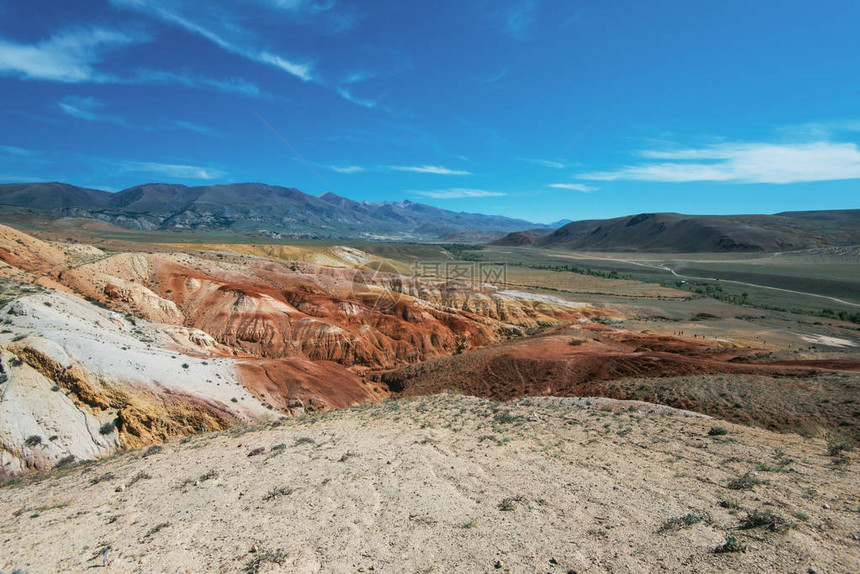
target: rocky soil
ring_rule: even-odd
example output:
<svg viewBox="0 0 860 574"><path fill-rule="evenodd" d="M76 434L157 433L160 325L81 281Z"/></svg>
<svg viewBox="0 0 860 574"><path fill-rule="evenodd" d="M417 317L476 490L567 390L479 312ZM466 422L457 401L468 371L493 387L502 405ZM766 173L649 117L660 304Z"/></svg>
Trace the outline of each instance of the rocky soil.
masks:
<svg viewBox="0 0 860 574"><path fill-rule="evenodd" d="M251 429L237 428L129 452L0 489L0 571L80 572L105 565L108 572L645 572L857 572L860 568L860 479L856 454L821 441L749 428L642 403L576 399L526 399L507 404L454 395L441 395L393 401L294 418Z"/></svg>

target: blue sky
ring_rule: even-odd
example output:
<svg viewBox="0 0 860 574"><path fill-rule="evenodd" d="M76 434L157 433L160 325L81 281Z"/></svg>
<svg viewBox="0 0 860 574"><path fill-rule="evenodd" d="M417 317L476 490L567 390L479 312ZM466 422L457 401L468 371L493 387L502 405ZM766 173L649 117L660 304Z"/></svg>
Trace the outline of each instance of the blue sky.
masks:
<svg viewBox="0 0 860 574"><path fill-rule="evenodd" d="M111 191L149 181L199 184L254 181L290 186L315 195L328 190L356 200L413 200L455 210L502 214L542 222L616 216L638 212L743 213L806 209L858 208L860 117L860 3L853 1L606 1L496 0L453 1L243 0L163 0L17 1L0 3L0 182L57 180Z"/></svg>

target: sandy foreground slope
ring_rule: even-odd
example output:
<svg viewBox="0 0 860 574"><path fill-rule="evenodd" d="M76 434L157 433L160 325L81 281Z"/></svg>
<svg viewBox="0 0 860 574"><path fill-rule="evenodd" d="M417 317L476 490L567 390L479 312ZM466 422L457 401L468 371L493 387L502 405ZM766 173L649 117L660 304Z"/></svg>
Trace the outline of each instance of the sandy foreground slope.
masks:
<svg viewBox="0 0 860 574"><path fill-rule="evenodd" d="M654 405L596 399L526 399L506 404L449 394L414 398L302 416L252 429L235 429L195 437L122 454L0 490L0 571L81 572L106 564L106 572L528 572L860 572L860 477L855 452L828 453L825 441L743 427ZM714 553L730 535L744 552ZM756 510L772 523L741 529ZM726 428L729 434L710 436L710 428Z"/></svg>

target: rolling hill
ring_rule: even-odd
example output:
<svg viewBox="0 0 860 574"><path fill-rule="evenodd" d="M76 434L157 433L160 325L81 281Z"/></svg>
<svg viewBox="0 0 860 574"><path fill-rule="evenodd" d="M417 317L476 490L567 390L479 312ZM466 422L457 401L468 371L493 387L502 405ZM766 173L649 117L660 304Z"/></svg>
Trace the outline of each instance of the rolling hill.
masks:
<svg viewBox="0 0 860 574"><path fill-rule="evenodd" d="M851 245L860 243L860 210L787 212L774 215L688 215L676 213L649 213L604 220L588 220L572 222L542 237L528 236L522 232L514 232L492 244L497 245L533 245L537 247L577 250L636 252L759 252L788 251L827 246Z"/></svg>

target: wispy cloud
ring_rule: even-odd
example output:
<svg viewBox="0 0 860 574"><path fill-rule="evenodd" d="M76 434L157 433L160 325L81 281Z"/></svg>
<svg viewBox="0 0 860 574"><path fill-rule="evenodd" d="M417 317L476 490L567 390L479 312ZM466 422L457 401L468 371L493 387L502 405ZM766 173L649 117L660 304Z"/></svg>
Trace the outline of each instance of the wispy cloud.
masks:
<svg viewBox="0 0 860 574"><path fill-rule="evenodd" d="M111 0L115 5L138 11L172 24L177 25L189 32L203 37L226 51L253 61L275 67L303 81L310 81L315 80L312 64L307 62L297 62L267 50L263 50L243 42L227 38L225 34L214 30L210 27L180 13L184 3L155 0Z"/></svg>
<svg viewBox="0 0 860 574"><path fill-rule="evenodd" d="M836 120L832 120L812 122L796 125L785 126L780 131L789 138L796 138L802 141L827 140L833 139L841 134L856 132L860 132L860 120L854 119L840 119Z"/></svg>
<svg viewBox="0 0 860 574"><path fill-rule="evenodd" d="M323 26L330 32L341 32L351 29L358 19L354 11L348 6L340 6L333 0L261 0L263 4L275 9L290 12L292 17L302 22L317 21L321 18Z"/></svg>
<svg viewBox="0 0 860 574"><path fill-rule="evenodd" d="M474 175L469 171L450 169L442 166L424 165L419 166L388 166L388 169L395 171L421 173L443 175Z"/></svg>
<svg viewBox="0 0 860 574"><path fill-rule="evenodd" d="M341 83L346 85L358 83L366 81L376 77L376 74L371 73L366 71L360 70L351 73L342 78Z"/></svg>
<svg viewBox="0 0 860 574"><path fill-rule="evenodd" d="M491 76L482 78L477 78L478 81L484 83L493 83L497 82L506 76L507 72L507 68L503 68L502 70L495 74Z"/></svg>
<svg viewBox="0 0 860 574"><path fill-rule="evenodd" d="M732 183L765 183L778 184L853 179L860 179L860 151L855 143L840 143L824 141L810 143L790 144L748 143L723 143L704 147L662 150L643 150L639 156L657 161L625 166L614 170L581 174L579 178L595 180L626 180L676 182L712 181Z"/></svg>
<svg viewBox="0 0 860 574"><path fill-rule="evenodd" d="M169 123L176 128L187 131L197 133L201 135L212 136L217 135L211 129L191 122L180 120L175 120Z"/></svg>
<svg viewBox="0 0 860 574"><path fill-rule="evenodd" d="M502 31L511 36L518 39L522 39L526 37L530 28L536 19L539 4L538 0L515 0L501 13L502 21Z"/></svg>
<svg viewBox="0 0 860 574"><path fill-rule="evenodd" d="M371 99L360 98L354 95L347 89L343 87L338 87L337 92L345 99L357 105L371 109L377 108L380 104L376 101Z"/></svg>
<svg viewBox="0 0 860 574"><path fill-rule="evenodd" d="M558 169L564 169L568 166L563 162L556 160L550 160L530 158L517 158L523 161L549 168Z"/></svg>
<svg viewBox="0 0 860 574"><path fill-rule="evenodd" d="M503 192L478 189L464 188L449 188L445 189L422 191L415 191L409 192L414 194L437 199L455 199L474 198L495 197L507 195Z"/></svg>
<svg viewBox="0 0 860 574"><path fill-rule="evenodd" d="M257 97L263 95L257 86L240 78L218 79L154 70L137 70L126 76L120 76L97 69L108 50L126 45L143 43L149 40L147 36L100 28L78 28L58 32L48 39L31 45L17 43L0 38L0 76L11 76L26 80L50 81L65 83L127 84L134 85L168 85L173 84L199 88L211 88L219 91Z"/></svg>
<svg viewBox="0 0 860 574"><path fill-rule="evenodd" d="M49 178L44 177L28 176L22 176L14 174L4 174L0 173L0 182L15 183L31 183L42 182Z"/></svg>
<svg viewBox="0 0 860 574"><path fill-rule="evenodd" d="M212 168L188 165L126 160L124 161L108 161L123 171L156 174L172 178L196 180L212 180L224 178L227 174L223 171Z"/></svg>
<svg viewBox="0 0 860 574"><path fill-rule="evenodd" d="M548 187L582 192L583 193L589 193L598 190L599 188L582 184L570 183L556 183L552 184L549 184Z"/></svg>
<svg viewBox="0 0 860 574"><path fill-rule="evenodd" d="M327 168L338 173L345 174L353 174L366 172L368 170L366 168L359 166L352 165L348 166L341 166L329 165Z"/></svg>
<svg viewBox="0 0 860 574"><path fill-rule="evenodd" d="M131 127L125 120L119 116L102 113L100 110L105 106L102 102L92 97L67 96L56 105L66 114L73 117L87 121L104 122L124 127Z"/></svg>
<svg viewBox="0 0 860 574"><path fill-rule="evenodd" d="M134 75L121 81L120 83L154 85L178 85L200 89L211 88L222 92L242 95L252 97L268 97L258 86L241 78L235 77L224 79L218 79L158 70L137 70Z"/></svg>
<svg viewBox="0 0 860 574"><path fill-rule="evenodd" d="M29 150L15 146L4 145L0 145L0 153L3 153L5 155L20 157L24 157L32 155L32 152Z"/></svg>
<svg viewBox="0 0 860 574"><path fill-rule="evenodd" d="M113 80L110 76L96 70L94 66L99 63L104 52L111 48L147 40L142 36L133 36L123 32L99 28L73 29L60 32L36 44L28 45L0 39L0 75L16 76L25 79L51 81L70 83L93 82L109 82Z"/></svg>

